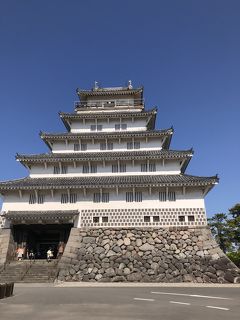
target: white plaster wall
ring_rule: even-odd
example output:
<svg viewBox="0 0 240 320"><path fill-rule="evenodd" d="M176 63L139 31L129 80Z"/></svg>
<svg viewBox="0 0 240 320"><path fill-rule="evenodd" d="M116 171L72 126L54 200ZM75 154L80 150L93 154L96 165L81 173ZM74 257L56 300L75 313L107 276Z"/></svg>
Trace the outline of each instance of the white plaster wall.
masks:
<svg viewBox="0 0 240 320"><path fill-rule="evenodd" d="M69 141L67 145L64 141L56 141L53 143L52 150L53 153L61 153L82 152L100 152L98 151L104 152L104 150L100 150L100 143L105 141L104 140L103 138L101 141L97 141L93 144L91 140L82 140L83 143L87 143L87 148L89 148L85 151L74 151L74 143L76 143L79 141ZM163 143L162 139L157 137L158 138L148 138L147 142L146 139L136 138L135 141L140 141L140 150L158 150L162 148L162 143ZM127 149L127 142L131 142L131 139L126 140L122 138L121 137L121 142L117 139L111 140L113 139L108 139L108 142L112 142L113 144L113 150L111 151L132 151ZM109 153L109 150L105 151Z"/></svg>
<svg viewBox="0 0 240 320"><path fill-rule="evenodd" d="M104 166L103 162L92 162L90 163L97 166L97 173L93 174L94 173L82 173L83 169L83 164L87 164L87 160L85 163L76 163L76 169L72 163L62 163L68 167L68 171L67 174L53 174L54 164L49 164L46 169L44 164L32 165L30 172L30 177L34 178L47 177L65 177L88 176L111 176L140 174L143 175L176 174L180 174L180 162L177 160L165 160L163 165L163 161L150 161L150 163L156 163L156 172L141 172L141 164L147 163L144 161L136 161L135 159L134 164L130 161L120 161L120 164L126 164L126 172L120 173L122 172L112 173L112 165L117 163L117 161L106 161L105 166ZM55 165L59 164L57 163Z"/></svg>
<svg viewBox="0 0 240 320"><path fill-rule="evenodd" d="M121 122L123 124L127 124L127 130L121 130L125 132L128 131L144 131L147 129L146 126L146 120L142 119L134 119L133 123L131 119L122 119ZM91 125L95 125L96 123L94 120L85 120L85 124L84 125L82 120L76 121L75 119L71 124L71 132L73 133L92 132L94 132L90 130L91 126ZM98 120L97 119L97 124L102 125L102 131L100 132L117 132L117 130L115 130L115 124L119 124L120 122L119 120L115 119L114 120L110 120L109 123L105 120Z"/></svg>
<svg viewBox="0 0 240 320"><path fill-rule="evenodd" d="M71 204L69 203L65 204L61 204L61 193L67 193L67 190L57 191L54 192L54 197L53 199L49 191L42 191L45 196L45 202L42 204L29 204L29 191L22 191L22 199L17 192L12 192L5 196L5 200L3 204L2 211L23 211L62 210L72 210L78 209L78 210L108 209L119 208L117 209L156 208L205 208L202 191L199 189L193 189L187 188L185 195L180 188L176 190L176 201L169 201L163 202L159 201L159 192L160 190L164 191L166 189L153 189L151 194L149 194L149 190L145 189L136 188L136 191L143 191L143 202L126 202L126 191L133 191L130 189L120 190L117 196L116 190L109 191L108 189L102 191L110 193L110 200L109 203L93 203L93 192L99 192L99 189L91 190L88 189L85 197L82 190L72 191L74 194L76 191L78 198L77 203ZM173 191L171 188L169 191Z"/></svg>

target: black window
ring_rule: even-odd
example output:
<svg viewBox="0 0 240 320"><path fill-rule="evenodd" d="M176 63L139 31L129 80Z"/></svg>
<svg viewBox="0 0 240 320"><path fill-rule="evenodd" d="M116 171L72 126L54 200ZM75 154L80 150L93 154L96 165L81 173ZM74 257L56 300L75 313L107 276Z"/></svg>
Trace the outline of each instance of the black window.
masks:
<svg viewBox="0 0 240 320"><path fill-rule="evenodd" d="M79 143L74 143L74 151L79 151L80 150L80 146Z"/></svg>
<svg viewBox="0 0 240 320"><path fill-rule="evenodd" d="M168 200L171 201L176 201L176 195L174 191L170 191L169 193L168 191Z"/></svg>
<svg viewBox="0 0 240 320"><path fill-rule="evenodd" d="M36 195L33 193L32 192L29 196L29 204L35 204L36 202Z"/></svg>
<svg viewBox="0 0 240 320"><path fill-rule="evenodd" d="M43 204L44 202L44 195L43 194L39 194L38 197L38 204Z"/></svg>
<svg viewBox="0 0 240 320"><path fill-rule="evenodd" d="M150 222L150 216L144 216L144 222Z"/></svg>
<svg viewBox="0 0 240 320"><path fill-rule="evenodd" d="M58 166L54 166L54 168L53 173L56 174L60 174L60 167Z"/></svg>
<svg viewBox="0 0 240 320"><path fill-rule="evenodd" d="M109 222L108 221L108 217L107 216L103 216L102 218L102 222L105 223Z"/></svg>
<svg viewBox="0 0 240 320"><path fill-rule="evenodd" d="M76 203L77 201L77 194L75 193L71 193L70 196L70 203Z"/></svg>
<svg viewBox="0 0 240 320"><path fill-rule="evenodd" d="M68 203L68 195L69 194L65 193L61 195L61 203Z"/></svg>
<svg viewBox="0 0 240 320"><path fill-rule="evenodd" d="M166 202L166 192L159 192L159 200L164 202L165 200Z"/></svg>
<svg viewBox="0 0 240 320"><path fill-rule="evenodd" d="M126 202L133 202L133 192L126 192Z"/></svg>
<svg viewBox="0 0 240 320"><path fill-rule="evenodd" d="M178 216L179 223L180 222L185 222L185 216Z"/></svg>
<svg viewBox="0 0 240 320"><path fill-rule="evenodd" d="M85 143L81 143L81 151L86 151L87 149L87 144Z"/></svg>

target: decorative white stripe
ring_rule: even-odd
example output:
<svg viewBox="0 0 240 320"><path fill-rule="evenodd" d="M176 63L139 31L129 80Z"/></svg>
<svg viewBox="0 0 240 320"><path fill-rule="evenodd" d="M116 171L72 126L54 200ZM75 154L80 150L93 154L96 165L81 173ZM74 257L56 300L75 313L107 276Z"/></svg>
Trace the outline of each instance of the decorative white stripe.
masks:
<svg viewBox="0 0 240 320"><path fill-rule="evenodd" d="M210 306L206 306L207 308L211 308L216 309L228 311L230 309L221 307Z"/></svg>
<svg viewBox="0 0 240 320"><path fill-rule="evenodd" d="M150 292L153 294L171 295L181 296L185 296L199 298L217 299L232 300L231 298L220 297L212 296L196 295L187 294L177 293L161 292Z"/></svg>
<svg viewBox="0 0 240 320"><path fill-rule="evenodd" d="M175 301L169 301L170 303L175 304L188 305L190 305L190 303L179 302Z"/></svg>
<svg viewBox="0 0 240 320"><path fill-rule="evenodd" d="M155 299L151 299L139 298L134 298L134 300L145 301L155 301Z"/></svg>

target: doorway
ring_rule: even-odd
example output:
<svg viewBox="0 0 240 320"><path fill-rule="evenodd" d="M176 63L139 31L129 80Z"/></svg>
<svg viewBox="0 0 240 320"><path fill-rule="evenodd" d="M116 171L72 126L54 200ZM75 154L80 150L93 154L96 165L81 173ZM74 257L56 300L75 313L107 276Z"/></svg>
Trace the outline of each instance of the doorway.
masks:
<svg viewBox="0 0 240 320"><path fill-rule="evenodd" d="M73 225L71 224L46 224L42 225L36 224L29 225L13 225L13 236L16 247L21 247L25 249L24 256L27 257L27 252L33 251L36 259L46 259L47 255L47 251L51 248L53 252L54 258L58 258L58 250L60 245L65 247L69 237L70 231Z"/></svg>

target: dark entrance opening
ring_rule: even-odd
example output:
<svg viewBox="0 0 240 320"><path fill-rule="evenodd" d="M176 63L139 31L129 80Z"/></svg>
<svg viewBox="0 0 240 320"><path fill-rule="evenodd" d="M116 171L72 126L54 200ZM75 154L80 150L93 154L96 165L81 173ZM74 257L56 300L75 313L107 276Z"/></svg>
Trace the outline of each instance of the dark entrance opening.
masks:
<svg viewBox="0 0 240 320"><path fill-rule="evenodd" d="M13 236L16 247L21 247L25 249L24 254L25 258L27 258L27 252L33 251L36 259L46 259L47 255L47 251L51 248L54 254L54 259L59 257L58 253L61 245L65 248L71 229L73 225L71 224L45 224L41 225L37 224L32 224L30 225L13 225Z"/></svg>

